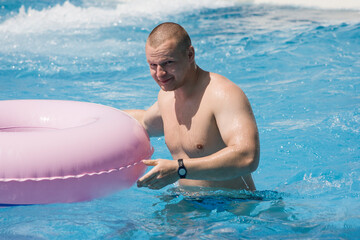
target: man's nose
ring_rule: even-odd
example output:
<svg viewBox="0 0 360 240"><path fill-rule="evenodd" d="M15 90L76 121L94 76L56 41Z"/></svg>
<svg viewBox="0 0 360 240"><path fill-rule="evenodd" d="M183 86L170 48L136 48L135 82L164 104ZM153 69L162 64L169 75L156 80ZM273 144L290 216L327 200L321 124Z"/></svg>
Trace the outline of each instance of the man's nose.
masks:
<svg viewBox="0 0 360 240"><path fill-rule="evenodd" d="M157 75L158 77L162 77L162 76L166 75L166 70L160 65L158 65L157 68Z"/></svg>

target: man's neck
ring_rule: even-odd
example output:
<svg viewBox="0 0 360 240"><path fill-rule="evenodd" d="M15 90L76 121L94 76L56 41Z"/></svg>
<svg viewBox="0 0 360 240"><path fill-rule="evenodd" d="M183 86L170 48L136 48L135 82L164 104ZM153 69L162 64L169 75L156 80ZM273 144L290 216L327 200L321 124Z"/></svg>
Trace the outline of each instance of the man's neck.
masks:
<svg viewBox="0 0 360 240"><path fill-rule="evenodd" d="M189 98L195 94L197 90L201 80L200 75L203 70L196 65L195 65L188 75L184 85L174 91L174 95L176 99L180 100L184 100Z"/></svg>

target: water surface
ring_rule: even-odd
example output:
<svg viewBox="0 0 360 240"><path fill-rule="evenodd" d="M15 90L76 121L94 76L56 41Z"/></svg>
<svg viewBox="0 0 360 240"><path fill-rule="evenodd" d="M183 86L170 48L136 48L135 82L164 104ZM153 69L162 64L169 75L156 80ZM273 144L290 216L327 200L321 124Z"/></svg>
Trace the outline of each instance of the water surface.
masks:
<svg viewBox="0 0 360 240"><path fill-rule="evenodd" d="M183 25L191 35L196 51L196 62L204 69L222 74L240 86L250 99L259 128L261 144L261 161L254 177L258 191L254 193L240 192L214 192L210 198L206 191L191 195L175 186L155 191L133 187L103 199L80 203L6 207L0 209L0 238L9 239L176 239L297 239L301 238L330 239L357 239L360 231L360 162L360 12L360 5L353 1L344 1L343 5L320 1L309 5L303 1L296 1L285 6L280 3L289 1L221 1L200 0L196 2L152 0L118 1L114 0L103 3L94 0L74 1L0 1L0 100L15 99L53 99L74 100L100 103L121 109L149 107L155 100L159 89L150 76L144 54L145 40L152 28L164 21L174 21ZM162 138L151 138L155 151L153 158L171 158Z"/></svg>

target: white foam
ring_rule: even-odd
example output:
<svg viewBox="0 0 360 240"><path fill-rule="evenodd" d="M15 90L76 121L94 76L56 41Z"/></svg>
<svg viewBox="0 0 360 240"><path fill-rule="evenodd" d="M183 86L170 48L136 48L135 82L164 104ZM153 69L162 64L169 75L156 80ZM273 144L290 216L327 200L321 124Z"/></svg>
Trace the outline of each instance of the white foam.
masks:
<svg viewBox="0 0 360 240"><path fill-rule="evenodd" d="M67 1L64 4L40 10L36 10L31 8L26 9L21 7L18 14L16 14L0 24L0 33L13 33L18 34L35 33L39 33L51 31L60 31L65 32L69 30L74 30L81 29L81 31L111 26L123 25L145 25L150 22L155 22L165 19L170 16L187 12L196 12L202 9L207 8L213 9L221 7L230 7L246 3L265 4L286 5L306 7L313 7L331 9L343 9L360 10L360 1L358 0L290 0L199 0L195 1L191 0L173 0L169 1L165 0L112 0L106 1L88 0L84 0L82 6L77 6Z"/></svg>
<svg viewBox="0 0 360 240"><path fill-rule="evenodd" d="M18 14L8 19L0 24L0 32L13 33L39 33L49 31L65 31L71 29L93 29L110 26L137 24L146 23L148 19L153 20L161 20L165 17L184 12L191 12L196 11L202 8L214 8L230 6L234 6L237 1L207 0L201 0L197 1L187 0L174 0L170 1L160 0L151 0L116 1L112 0L106 4L99 4L98 2L88 1L82 6L75 6L69 2L49 8L40 10L36 10L31 8L27 9L21 7Z"/></svg>
<svg viewBox="0 0 360 240"><path fill-rule="evenodd" d="M360 10L360 1L358 0L255 0L253 1L257 4L264 4L283 5L314 8L327 9L342 10L340 9L349 10Z"/></svg>

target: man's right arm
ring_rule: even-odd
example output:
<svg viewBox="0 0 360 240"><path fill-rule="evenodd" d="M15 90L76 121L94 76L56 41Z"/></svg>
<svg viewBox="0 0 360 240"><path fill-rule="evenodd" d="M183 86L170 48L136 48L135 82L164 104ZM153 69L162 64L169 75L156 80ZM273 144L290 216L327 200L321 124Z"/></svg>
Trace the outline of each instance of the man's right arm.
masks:
<svg viewBox="0 0 360 240"><path fill-rule="evenodd" d="M123 111L127 113L133 117L145 128L147 132L150 137L161 136L165 135L164 134L163 122L161 116L157 100L149 109L145 110L125 110Z"/></svg>

